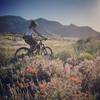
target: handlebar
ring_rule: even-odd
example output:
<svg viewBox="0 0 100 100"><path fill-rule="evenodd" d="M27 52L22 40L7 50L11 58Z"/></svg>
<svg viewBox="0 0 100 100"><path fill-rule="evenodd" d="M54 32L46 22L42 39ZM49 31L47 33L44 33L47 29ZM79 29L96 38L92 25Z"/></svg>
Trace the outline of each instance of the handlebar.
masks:
<svg viewBox="0 0 100 100"><path fill-rule="evenodd" d="M45 41L49 39L47 38L44 38L40 39L34 39L38 41L43 41L44 40Z"/></svg>

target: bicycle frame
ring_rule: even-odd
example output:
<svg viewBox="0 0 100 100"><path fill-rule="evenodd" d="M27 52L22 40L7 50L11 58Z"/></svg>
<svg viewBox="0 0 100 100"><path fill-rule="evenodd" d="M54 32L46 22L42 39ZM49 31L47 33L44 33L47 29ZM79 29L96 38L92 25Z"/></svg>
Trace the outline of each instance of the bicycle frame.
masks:
<svg viewBox="0 0 100 100"><path fill-rule="evenodd" d="M35 51L39 53L41 50L41 49L45 47L43 43L42 44L42 40L41 40L34 46L36 47L31 47L30 49L33 53Z"/></svg>

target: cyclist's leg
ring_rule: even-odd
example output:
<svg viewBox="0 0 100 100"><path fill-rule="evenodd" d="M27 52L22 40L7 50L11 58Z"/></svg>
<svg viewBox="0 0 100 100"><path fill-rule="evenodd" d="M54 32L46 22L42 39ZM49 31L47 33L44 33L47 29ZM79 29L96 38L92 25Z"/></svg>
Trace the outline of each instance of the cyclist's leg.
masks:
<svg viewBox="0 0 100 100"><path fill-rule="evenodd" d="M30 41L30 46L33 48L36 46L37 42L34 38L31 37L29 43Z"/></svg>
<svg viewBox="0 0 100 100"><path fill-rule="evenodd" d="M30 37L28 36L24 36L24 38L23 38L25 42L29 45L30 45L30 44L29 40L30 42Z"/></svg>
<svg viewBox="0 0 100 100"><path fill-rule="evenodd" d="M34 48L37 43L35 39L34 39L30 36L25 36L24 39L27 44L31 46L30 47Z"/></svg>

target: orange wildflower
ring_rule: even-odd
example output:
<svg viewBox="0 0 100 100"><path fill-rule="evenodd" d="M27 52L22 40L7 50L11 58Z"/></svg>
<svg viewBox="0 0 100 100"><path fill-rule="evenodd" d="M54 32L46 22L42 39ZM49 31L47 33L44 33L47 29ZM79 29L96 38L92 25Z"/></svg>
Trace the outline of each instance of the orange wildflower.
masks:
<svg viewBox="0 0 100 100"><path fill-rule="evenodd" d="M78 78L74 76L71 76L67 79L76 83L81 83L81 80Z"/></svg>

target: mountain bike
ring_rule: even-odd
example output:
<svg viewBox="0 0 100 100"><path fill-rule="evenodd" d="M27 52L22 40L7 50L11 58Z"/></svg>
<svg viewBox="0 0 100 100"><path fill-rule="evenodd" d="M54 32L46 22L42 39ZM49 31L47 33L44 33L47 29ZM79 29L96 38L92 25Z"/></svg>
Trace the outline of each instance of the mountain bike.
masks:
<svg viewBox="0 0 100 100"><path fill-rule="evenodd" d="M15 58L18 60L24 60L22 59L27 58L36 57L37 55L41 55L43 57L47 57L45 58L51 59L53 56L53 52L51 48L47 46L46 46L42 43L43 39L39 39L41 40L38 40L37 45L36 43L35 47L29 47L31 48L26 47L22 47L16 50L15 54Z"/></svg>

